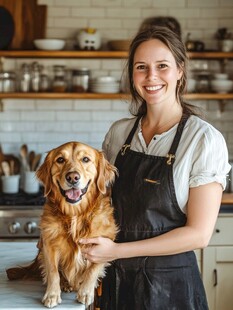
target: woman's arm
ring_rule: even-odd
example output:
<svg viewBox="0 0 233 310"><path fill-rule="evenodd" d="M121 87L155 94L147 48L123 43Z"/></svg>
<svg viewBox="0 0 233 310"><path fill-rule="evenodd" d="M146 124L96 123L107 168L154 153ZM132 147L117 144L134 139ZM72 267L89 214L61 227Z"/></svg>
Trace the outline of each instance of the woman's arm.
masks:
<svg viewBox="0 0 233 310"><path fill-rule="evenodd" d="M170 231L159 236L139 241L120 243L113 242L109 239L103 237L80 240L80 243L85 244L90 244L90 247L83 249L83 253L88 260L97 263L110 261L121 258L127 258L141 256L149 256L170 255L206 247L210 240L217 218L221 202L222 192L222 186L218 183L212 183L200 186L190 189L188 205L187 206L187 222L185 226Z"/></svg>

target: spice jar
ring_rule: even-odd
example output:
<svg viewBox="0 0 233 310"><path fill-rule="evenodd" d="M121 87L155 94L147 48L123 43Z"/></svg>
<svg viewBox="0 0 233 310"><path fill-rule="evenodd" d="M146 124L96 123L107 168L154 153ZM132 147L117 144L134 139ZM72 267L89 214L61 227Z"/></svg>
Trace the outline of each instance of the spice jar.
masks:
<svg viewBox="0 0 233 310"><path fill-rule="evenodd" d="M40 77L42 68L41 64L40 66L37 62L34 62L32 65L31 82L31 87L33 92L39 92L40 88Z"/></svg>
<svg viewBox="0 0 233 310"><path fill-rule="evenodd" d="M8 92L15 92L16 90L16 76L15 72L10 71L0 72L0 91L5 93Z"/></svg>
<svg viewBox="0 0 233 310"><path fill-rule="evenodd" d="M89 88L89 82L90 74L90 70L86 68L81 68L79 69L73 70L72 77L72 88L73 92L87 92Z"/></svg>
<svg viewBox="0 0 233 310"><path fill-rule="evenodd" d="M53 67L54 71L54 77L52 85L52 88L53 92L65 92L67 89L67 82L65 76L65 66L60 65L56 65Z"/></svg>

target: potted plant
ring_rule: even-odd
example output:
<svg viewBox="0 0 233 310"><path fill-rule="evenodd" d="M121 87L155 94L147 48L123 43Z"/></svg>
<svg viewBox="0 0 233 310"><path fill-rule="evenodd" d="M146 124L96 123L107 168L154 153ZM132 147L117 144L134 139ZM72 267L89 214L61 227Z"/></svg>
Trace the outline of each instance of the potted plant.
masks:
<svg viewBox="0 0 233 310"><path fill-rule="evenodd" d="M229 52L233 50L233 45L232 34L228 29L224 27L225 28L219 28L216 33L215 36L219 43L219 47L221 51L225 52Z"/></svg>

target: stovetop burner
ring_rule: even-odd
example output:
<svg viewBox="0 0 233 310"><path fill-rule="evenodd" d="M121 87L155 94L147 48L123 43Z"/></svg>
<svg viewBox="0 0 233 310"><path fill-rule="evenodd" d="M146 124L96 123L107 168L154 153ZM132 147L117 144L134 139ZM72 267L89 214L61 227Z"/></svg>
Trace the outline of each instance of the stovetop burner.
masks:
<svg viewBox="0 0 233 310"><path fill-rule="evenodd" d="M22 191L18 192L20 193L12 194L7 194L1 193L0 196L0 206L40 206L44 205L45 201L45 197L43 195L44 189L40 187L40 191L38 193L34 194L28 194Z"/></svg>

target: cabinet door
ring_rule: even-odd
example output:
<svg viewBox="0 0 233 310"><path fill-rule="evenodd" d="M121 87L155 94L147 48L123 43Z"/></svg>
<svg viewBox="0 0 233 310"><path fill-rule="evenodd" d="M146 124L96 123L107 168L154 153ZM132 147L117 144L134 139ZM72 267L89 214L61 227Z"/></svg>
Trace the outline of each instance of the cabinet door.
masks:
<svg viewBox="0 0 233 310"><path fill-rule="evenodd" d="M232 310L233 300L233 246L212 246L203 250L203 261L202 270L203 280L205 287L209 304L210 310Z"/></svg>

